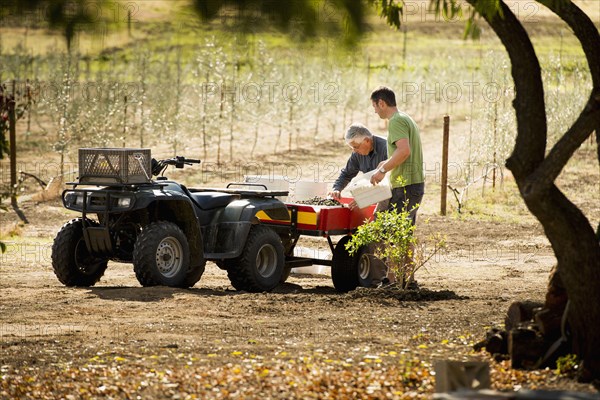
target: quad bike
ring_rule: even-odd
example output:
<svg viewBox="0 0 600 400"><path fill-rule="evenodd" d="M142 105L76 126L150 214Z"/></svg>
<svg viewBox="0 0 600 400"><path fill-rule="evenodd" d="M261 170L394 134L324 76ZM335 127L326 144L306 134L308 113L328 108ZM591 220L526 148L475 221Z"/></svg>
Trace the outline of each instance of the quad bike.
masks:
<svg viewBox="0 0 600 400"><path fill-rule="evenodd" d="M214 261L220 268L225 269L232 284L238 290L257 292L273 290L289 273L286 263L284 243L290 245L290 232L272 229L257 218L257 213L279 221L290 220L289 208L275 196L287 196L288 192L263 190L247 185L231 184L225 189L190 189L161 175L168 166L181 168L201 161L178 157L157 161L151 158L149 149L79 149L79 179L62 193L63 204L67 209L79 212L81 216L66 223L57 234L52 247L52 265L58 280L68 286L91 286L97 283L103 275L110 260L132 264L139 283L144 286L190 287L200 280L207 260Z"/></svg>

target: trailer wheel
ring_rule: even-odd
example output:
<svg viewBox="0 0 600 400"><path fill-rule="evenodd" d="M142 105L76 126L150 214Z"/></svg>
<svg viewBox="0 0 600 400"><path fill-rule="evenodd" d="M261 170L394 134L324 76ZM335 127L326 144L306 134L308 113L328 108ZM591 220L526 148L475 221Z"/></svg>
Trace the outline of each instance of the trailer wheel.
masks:
<svg viewBox="0 0 600 400"><path fill-rule="evenodd" d="M78 286L87 287L92 286L100 280L104 273L107 267L108 259L95 256L88 251L83 234L83 218L78 218L70 221L63 226L54 240L52 248L52 264L55 274L61 283L67 286ZM90 220L86 220L87 225L98 226L97 222Z"/></svg>
<svg viewBox="0 0 600 400"><path fill-rule="evenodd" d="M276 287L280 282L284 271L284 249L280 238L273 230L267 227L259 225L256 225L251 228L245 245L241 255L235 259L227 260L227 267L228 276L233 287L238 290L243 290L251 292L258 292L269 291Z"/></svg>
<svg viewBox="0 0 600 400"><path fill-rule="evenodd" d="M193 268L190 267L190 252L187 238L181 229L174 223L162 221L149 224L143 228L136 240L133 255L134 270L137 278L142 286L152 286L161 285L175 287L189 287L194 285L200 278L204 270L205 262Z"/></svg>
<svg viewBox="0 0 600 400"><path fill-rule="evenodd" d="M375 247L374 245L370 245L361 248L357 256L359 256L357 268L359 286L373 288L383 280L387 275L387 267L383 261L374 255Z"/></svg>
<svg viewBox="0 0 600 400"><path fill-rule="evenodd" d="M356 256L357 260L357 272L358 276L359 286L364 287L371 287L373 279L372 275L373 273L373 266L372 262L373 260L370 256L366 251L366 248L361 248L359 252Z"/></svg>
<svg viewBox="0 0 600 400"><path fill-rule="evenodd" d="M344 245L350 240L351 236L344 236L337 244L334 250L332 260L332 267L331 271L332 279L335 289L340 292L347 292L355 289L360 285L359 276L359 267L361 264L361 260L365 254L366 247L362 248L354 255L350 255ZM363 258L368 260L368 256ZM363 268L368 266L363 265Z"/></svg>

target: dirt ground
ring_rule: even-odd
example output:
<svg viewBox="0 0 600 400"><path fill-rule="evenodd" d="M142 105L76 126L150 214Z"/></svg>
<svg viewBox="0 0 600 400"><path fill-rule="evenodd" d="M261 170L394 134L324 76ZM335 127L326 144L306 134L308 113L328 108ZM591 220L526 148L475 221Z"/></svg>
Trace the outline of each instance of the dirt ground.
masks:
<svg viewBox="0 0 600 400"><path fill-rule="evenodd" d="M257 398L427 398L433 393L435 360L485 360L491 363L493 388L507 390L534 388L594 390L549 370L530 372L510 370L508 362L496 363L483 353L474 353L472 347L491 326L502 326L509 303L522 299L542 300L549 272L556 260L539 224L518 204L507 215L498 213L439 216L439 184L433 179L422 207L418 231L421 238L438 231L446 235L448 247L439 252L416 276L422 290L409 292L361 289L345 294L336 293L326 270L320 274L292 274L288 281L270 293L255 294L233 291L225 273L210 262L201 280L192 289L141 288L130 265L112 263L98 285L88 288L66 288L57 281L50 266L51 240L61 225L75 215L63 209L58 201L42 203L24 202L21 207L32 223L19 228L11 211L0 214L7 250L0 258L0 398ZM348 156L341 146L322 146L320 156L341 162ZM438 135L424 135L428 159L433 163L438 157ZM325 239L302 239L300 245L308 249L328 251ZM592 197L587 203L596 219L600 214ZM307 157L301 151L288 159ZM8 230L20 236L7 237Z"/></svg>

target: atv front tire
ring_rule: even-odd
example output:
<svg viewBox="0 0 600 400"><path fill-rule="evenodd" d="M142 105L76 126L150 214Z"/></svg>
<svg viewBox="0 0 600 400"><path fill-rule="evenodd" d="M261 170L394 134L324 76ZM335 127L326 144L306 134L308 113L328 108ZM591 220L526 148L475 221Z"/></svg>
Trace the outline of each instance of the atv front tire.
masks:
<svg viewBox="0 0 600 400"><path fill-rule="evenodd" d="M133 253L134 271L139 282L143 286L154 286L159 285L175 287L189 287L194 285L200 278L204 270L204 263L197 267L190 269L190 252L188 240L184 233L176 224L164 221L152 223L143 228L136 240Z"/></svg>
<svg viewBox="0 0 600 400"><path fill-rule="evenodd" d="M227 268L228 276L233 287L238 290L244 290L250 292L260 292L269 291L276 287L281 281L284 271L284 265L285 259L284 252L284 248L280 238L273 230L267 227L259 225L256 225L251 228L245 245L241 255L235 259L227 260Z"/></svg>
<svg viewBox="0 0 600 400"><path fill-rule="evenodd" d="M92 286L100 280L104 273L107 267L108 259L90 254L86 246L83 234L83 218L78 218L70 221L63 226L55 238L52 248L52 265L55 273L60 282L67 286L76 286L87 287ZM92 226L98 226L97 222L90 220L85 220L86 224Z"/></svg>

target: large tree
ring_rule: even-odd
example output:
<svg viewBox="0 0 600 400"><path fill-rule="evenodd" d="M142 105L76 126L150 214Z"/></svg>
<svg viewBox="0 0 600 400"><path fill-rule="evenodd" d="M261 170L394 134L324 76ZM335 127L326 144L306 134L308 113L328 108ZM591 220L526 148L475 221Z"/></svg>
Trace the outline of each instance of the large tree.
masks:
<svg viewBox="0 0 600 400"><path fill-rule="evenodd" d="M600 34L592 21L572 0L536 0L561 18L571 29L580 42L587 59L593 84L589 89L589 98L579 116L551 149L547 149L547 118L541 67L528 33L506 3L501 0L466 0L472 7L467 31L476 32L473 23L477 15L482 17L500 38L511 60L516 95L513 103L517 118L517 135L514 149L506 164L513 174L521 194L529 210L541 223L558 259L558 270L566 288L570 303L568 315L575 351L584 362L583 369L589 378L600 378L600 258L600 224L597 233L581 210L560 191L554 182L576 150L595 130L600 164ZM364 31L366 16L365 4L375 7L391 26L400 27L403 4L403 0L370 0L366 3L354 0L190 0L202 18L213 18L233 7L241 21L249 21L254 27L262 14L265 24L274 23L285 28L296 23L307 36L331 31L333 22L333 29L343 33L350 43ZM3 9L15 11L52 4L52 25L62 27L70 41L78 23L88 22L84 6L76 13L66 13L71 4L85 5L86 0L28 0L8 3ZM460 8L459 0L431 0L431 5L440 13L452 14ZM323 12L318 9L324 5L335 12L339 18L323 18Z"/></svg>
<svg viewBox="0 0 600 400"><path fill-rule="evenodd" d="M499 9L495 12L481 12L484 18L502 41L510 57L516 92L514 103L517 119L517 135L514 149L506 164L513 174L521 195L530 211L540 222L552 246L558 262L558 270L566 289L570 303L568 315L575 352L584 360L583 373L589 377L600 378L600 292L600 237L581 210L562 193L556 185L555 181L573 154L595 130L598 149L598 160L600 164L600 36L594 22L571 0L538 0L566 22L580 42L586 56L593 82L587 102L579 116L551 149L547 151L547 119L541 70L540 64L526 30L504 2L499 2ZM480 12L482 0L467 0Z"/></svg>

